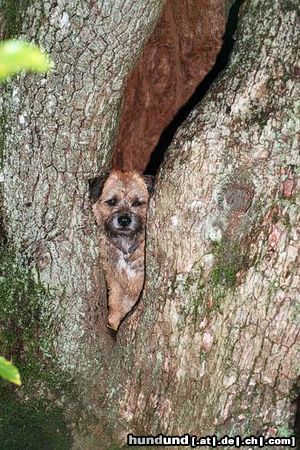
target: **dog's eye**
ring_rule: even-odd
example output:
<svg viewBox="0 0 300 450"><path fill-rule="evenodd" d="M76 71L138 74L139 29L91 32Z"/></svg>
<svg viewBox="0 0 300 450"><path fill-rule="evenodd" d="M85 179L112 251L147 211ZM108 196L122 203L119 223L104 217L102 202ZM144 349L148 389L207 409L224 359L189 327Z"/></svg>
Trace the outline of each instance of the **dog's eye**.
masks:
<svg viewBox="0 0 300 450"><path fill-rule="evenodd" d="M142 201L141 201L137 199L132 202L132 206L135 207L141 206L146 202Z"/></svg>
<svg viewBox="0 0 300 450"><path fill-rule="evenodd" d="M118 198L114 197L110 199L105 202L110 206L115 206L117 203L117 199Z"/></svg>

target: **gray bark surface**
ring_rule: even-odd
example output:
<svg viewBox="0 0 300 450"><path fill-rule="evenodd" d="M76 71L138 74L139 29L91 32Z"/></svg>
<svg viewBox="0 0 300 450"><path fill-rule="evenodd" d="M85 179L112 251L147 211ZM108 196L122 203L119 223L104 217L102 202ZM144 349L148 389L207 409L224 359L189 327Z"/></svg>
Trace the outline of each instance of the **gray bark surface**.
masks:
<svg viewBox="0 0 300 450"><path fill-rule="evenodd" d="M102 2L63 1L55 2L36 2L27 10L22 26L22 36L42 46L51 56L55 64L55 70L48 77L36 76L20 77L6 93L3 107L6 119L6 150L3 171L5 179L3 194L4 211L7 232L14 245L35 260L40 273L41 279L54 292L51 301L45 307L45 313L51 316L53 344L57 358L71 371L84 371L84 366L91 364L92 353L99 340L99 284L102 280L101 290L104 302L104 285L99 263L96 229L88 200L88 179L94 177L107 166L113 146L121 103L123 82L157 21L163 2L156 0L141 2L115 0Z"/></svg>
<svg viewBox="0 0 300 450"><path fill-rule="evenodd" d="M163 1L133 2L121 1L44 3L44 12L38 3L30 8L35 13L22 30L30 37L38 36L38 40L53 57L57 68L55 73L47 78L28 77L19 79L5 98L7 124L3 195L6 229L12 242L36 260L42 281L55 293L45 306L45 314L51 318L52 346L63 370L79 377L93 374L93 379L79 385L84 398L82 415L89 421L76 436L74 449L108 449L113 443L123 444L129 432L142 435L163 433L168 434L223 435L280 434L293 425L299 361L299 220L299 144L297 140L297 118L296 50L299 40L296 1L247 0L243 5L236 45L229 66L179 130L165 157L150 204L147 237L147 265L145 290L137 309L123 324L114 345L105 334L105 291L97 247L97 235L87 197L87 180L108 165L118 124L123 82L158 19Z"/></svg>
<svg viewBox="0 0 300 450"><path fill-rule="evenodd" d="M120 348L131 348L133 364L124 363L122 371L128 370L127 382L123 384L121 413L124 428L138 433L155 434L157 430L170 434L253 434L282 433L293 426L299 362L299 175L299 151L297 109L299 90L296 81L297 47L299 40L296 2L262 1L255 0L244 3L234 54L228 67L201 104L194 110L181 128L167 153L156 183L155 193L150 205L147 242L147 279L143 298L136 314L124 328Z"/></svg>

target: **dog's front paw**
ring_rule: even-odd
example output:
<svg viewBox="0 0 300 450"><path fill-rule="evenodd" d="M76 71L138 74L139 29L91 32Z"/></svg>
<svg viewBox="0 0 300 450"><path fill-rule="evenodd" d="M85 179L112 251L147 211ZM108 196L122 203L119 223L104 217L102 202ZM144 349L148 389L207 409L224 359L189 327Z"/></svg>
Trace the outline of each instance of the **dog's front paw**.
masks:
<svg viewBox="0 0 300 450"><path fill-rule="evenodd" d="M113 314L109 314L108 319L108 328L117 332L118 329L121 321L121 318L118 316Z"/></svg>

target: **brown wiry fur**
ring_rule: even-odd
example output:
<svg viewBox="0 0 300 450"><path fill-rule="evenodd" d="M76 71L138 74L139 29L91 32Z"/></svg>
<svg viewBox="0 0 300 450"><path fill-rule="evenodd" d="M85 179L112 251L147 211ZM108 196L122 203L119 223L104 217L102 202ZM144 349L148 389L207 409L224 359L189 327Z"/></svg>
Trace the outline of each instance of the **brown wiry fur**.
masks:
<svg viewBox="0 0 300 450"><path fill-rule="evenodd" d="M103 186L101 197L92 207L98 224L104 227L101 245L101 254L103 259L108 291L108 324L113 330L117 330L122 320L133 307L139 298L144 282L144 263L145 229L147 206L149 195L145 178L136 172L130 172L112 171ZM125 229L117 229L119 226L118 217L131 216L131 225ZM114 205L107 204L113 198L118 202ZM142 203L140 206L137 201Z"/></svg>

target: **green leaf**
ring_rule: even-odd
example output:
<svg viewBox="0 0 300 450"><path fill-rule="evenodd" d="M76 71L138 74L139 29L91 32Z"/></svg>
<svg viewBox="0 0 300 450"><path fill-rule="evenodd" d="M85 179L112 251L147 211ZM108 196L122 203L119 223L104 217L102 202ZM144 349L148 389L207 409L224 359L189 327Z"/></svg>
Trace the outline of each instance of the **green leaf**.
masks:
<svg viewBox="0 0 300 450"><path fill-rule="evenodd" d="M18 73L24 70L33 72L44 73L48 72L54 65L50 58L36 46L27 42L19 40L5 40L0 45L0 80L6 79L13 75Z"/></svg>
<svg viewBox="0 0 300 450"><path fill-rule="evenodd" d="M4 358L4 357L0 356L0 377L1 377L9 381L18 385L19 386L21 385L21 381L19 372L17 368L9 361Z"/></svg>

